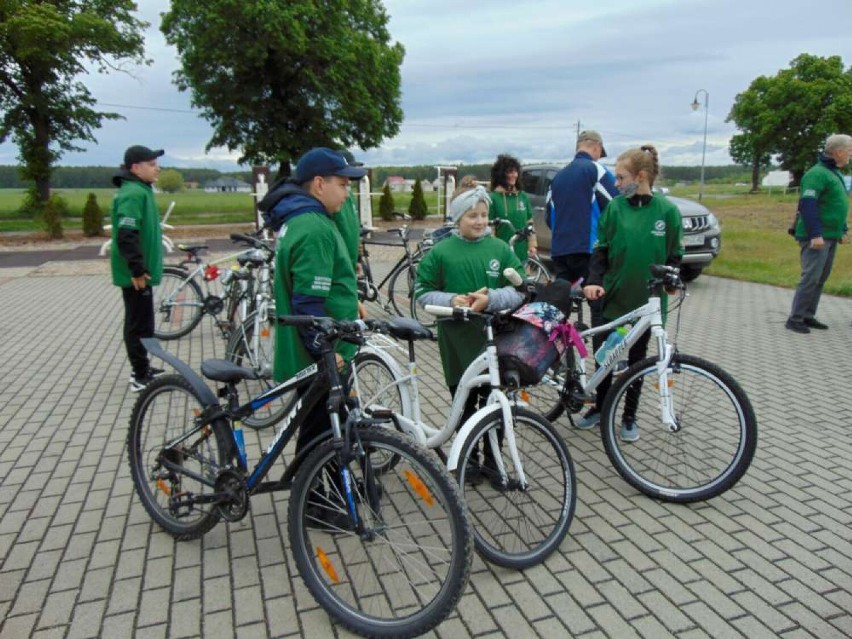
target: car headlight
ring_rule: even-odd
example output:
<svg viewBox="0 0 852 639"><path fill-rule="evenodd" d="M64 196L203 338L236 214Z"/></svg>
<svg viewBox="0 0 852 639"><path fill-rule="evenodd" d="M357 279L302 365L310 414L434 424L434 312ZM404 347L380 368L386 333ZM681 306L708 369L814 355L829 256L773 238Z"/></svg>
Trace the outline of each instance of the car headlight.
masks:
<svg viewBox="0 0 852 639"><path fill-rule="evenodd" d="M710 228L716 230L720 228L719 219L712 213L708 211L708 223Z"/></svg>

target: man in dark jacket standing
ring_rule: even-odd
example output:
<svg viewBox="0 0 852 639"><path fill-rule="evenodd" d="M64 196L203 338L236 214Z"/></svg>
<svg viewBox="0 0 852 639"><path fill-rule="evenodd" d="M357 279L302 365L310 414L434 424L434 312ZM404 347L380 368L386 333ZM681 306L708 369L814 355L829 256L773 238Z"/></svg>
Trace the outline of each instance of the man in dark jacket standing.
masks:
<svg viewBox="0 0 852 639"><path fill-rule="evenodd" d="M590 257L596 240L598 218L610 200L619 194L613 176L597 161L606 156L601 136L597 131L586 130L579 134L576 147L577 151L574 160L556 174L550 187L548 225L552 231L551 253L556 270L556 277L573 282L587 278Z"/></svg>
<svg viewBox="0 0 852 639"><path fill-rule="evenodd" d="M111 268L113 283L121 288L125 307L124 330L124 341L132 369L130 388L132 392L139 392L162 370L151 367L148 354L141 342L141 338L154 336L154 314L152 286L159 284L163 270L163 252L159 213L153 193L152 185L158 178L160 171L157 159L164 154L164 150L154 150L137 145L126 149L123 166L113 178L113 182L119 189L114 199L111 211L112 235Z"/></svg>
<svg viewBox="0 0 852 639"><path fill-rule="evenodd" d="M828 329L827 325L816 319L815 315L824 285L831 272L837 245L846 239L848 231L849 196L840 170L847 165L852 154L852 135L838 134L828 137L818 162L804 174L800 184L799 214L794 233L800 247L801 278L796 290L786 328L797 333L810 333L811 329Z"/></svg>

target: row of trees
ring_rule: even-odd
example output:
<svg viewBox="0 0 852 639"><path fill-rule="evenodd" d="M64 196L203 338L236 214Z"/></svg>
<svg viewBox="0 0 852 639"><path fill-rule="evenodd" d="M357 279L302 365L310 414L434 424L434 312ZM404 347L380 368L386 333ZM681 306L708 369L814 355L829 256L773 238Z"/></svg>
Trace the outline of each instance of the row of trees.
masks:
<svg viewBox="0 0 852 639"><path fill-rule="evenodd" d="M757 191L760 171L768 167L774 156L782 168L792 173L794 185L798 185L803 173L811 166L828 135L852 130L852 67L845 68L839 55L824 58L808 54L802 54L791 62L790 68L781 70L773 77L761 76L753 81L747 90L737 95L727 121L734 122L740 131L730 141L730 155L735 161L752 167L752 188Z"/></svg>
<svg viewBox="0 0 852 639"><path fill-rule="evenodd" d="M386 11L379 0L351 0L334 10L318 10L314 0L172 0L160 26L168 42L176 47L182 64L174 76L179 91L190 91L192 102L215 129L206 148L221 146L241 152L240 163L279 165L279 174L289 174L291 161L313 146L373 148L398 132L403 115L400 104L400 67L405 53L401 44L391 42ZM80 150L78 142L95 141L94 132L104 120L120 118L119 114L97 110L95 98L79 78L92 69L98 72L126 71L151 62L145 57L143 31L150 25L134 16L138 6L134 0L0 0L0 143L10 138L18 145L22 179L33 186L33 202L43 207L49 200L53 167L65 151Z"/></svg>

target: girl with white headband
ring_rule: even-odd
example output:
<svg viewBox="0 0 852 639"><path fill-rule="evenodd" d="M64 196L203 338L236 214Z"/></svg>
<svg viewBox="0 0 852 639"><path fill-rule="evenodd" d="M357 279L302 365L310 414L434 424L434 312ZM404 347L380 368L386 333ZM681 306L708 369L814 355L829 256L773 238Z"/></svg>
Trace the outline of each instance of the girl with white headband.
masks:
<svg viewBox="0 0 852 639"><path fill-rule="evenodd" d="M512 268L522 273L521 262L509 246L491 235L488 225L489 195L481 185L458 194L452 201L449 208L450 217L457 226L452 235L439 243L426 254L418 267L415 294L418 304L460 307L466 306L475 311L496 311L518 307L523 301L523 295L515 290L503 276L504 269ZM440 322L438 326L438 340L445 379L450 391L454 396L463 371L485 347L484 323L477 318L467 322ZM461 424L467 419L487 397L487 391L481 390L477 393L472 393L466 405ZM486 450L486 465L490 455Z"/></svg>

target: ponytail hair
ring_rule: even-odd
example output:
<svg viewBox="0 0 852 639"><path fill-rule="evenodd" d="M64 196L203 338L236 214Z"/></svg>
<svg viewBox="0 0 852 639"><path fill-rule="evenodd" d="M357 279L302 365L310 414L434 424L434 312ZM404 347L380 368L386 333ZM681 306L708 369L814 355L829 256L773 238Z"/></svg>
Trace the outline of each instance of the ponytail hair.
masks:
<svg viewBox="0 0 852 639"><path fill-rule="evenodd" d="M659 159L657 150L652 144L645 144L640 147L627 150L618 157L617 161L624 163L631 174L636 175L641 171L645 171L648 176L649 185L653 187L655 181L660 173Z"/></svg>

